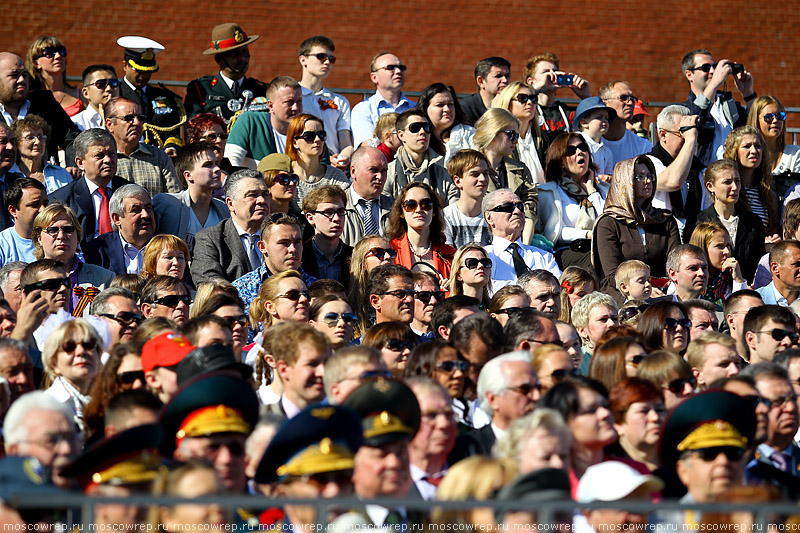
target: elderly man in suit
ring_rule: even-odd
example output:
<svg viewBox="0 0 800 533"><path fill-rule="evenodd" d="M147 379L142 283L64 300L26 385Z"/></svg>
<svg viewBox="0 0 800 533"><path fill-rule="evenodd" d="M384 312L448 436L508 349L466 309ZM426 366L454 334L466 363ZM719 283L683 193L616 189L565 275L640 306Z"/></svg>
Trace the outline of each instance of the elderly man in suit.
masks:
<svg viewBox="0 0 800 533"><path fill-rule="evenodd" d="M93 128L81 133L75 140L74 146L76 164L83 173L83 177L49 194L48 199L50 203L59 202L69 206L75 212L82 227L83 243L87 242L100 235L113 230L109 210L109 202L113 192L130 182L116 175L117 166L116 143L111 133L101 129Z"/></svg>
<svg viewBox="0 0 800 533"><path fill-rule="evenodd" d="M387 169L388 165L385 157L380 150L370 147L361 147L354 152L351 161L351 168L352 186L348 189L347 194L345 227L341 239L346 245L354 247L365 235L378 234L383 235L383 227L388 219L389 213L394 202L392 198L382 193L387 177Z"/></svg>
<svg viewBox="0 0 800 533"><path fill-rule="evenodd" d="M260 239L262 221L269 215L269 192L262 173L255 170L246 169L230 174L225 183L226 204L230 212L230 218L224 220L215 226L203 230L195 235L194 255L191 267L192 278L195 283L200 283L214 279L224 279L232 281L261 266L263 256L256 245Z"/></svg>

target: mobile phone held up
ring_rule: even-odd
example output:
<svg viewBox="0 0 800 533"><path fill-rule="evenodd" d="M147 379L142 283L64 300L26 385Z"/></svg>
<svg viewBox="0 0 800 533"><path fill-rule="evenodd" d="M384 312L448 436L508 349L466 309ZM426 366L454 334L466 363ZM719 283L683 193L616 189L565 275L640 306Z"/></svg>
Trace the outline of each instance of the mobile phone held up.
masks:
<svg viewBox="0 0 800 533"><path fill-rule="evenodd" d="M558 74L556 82L558 86L571 86L573 83L574 75L570 74Z"/></svg>

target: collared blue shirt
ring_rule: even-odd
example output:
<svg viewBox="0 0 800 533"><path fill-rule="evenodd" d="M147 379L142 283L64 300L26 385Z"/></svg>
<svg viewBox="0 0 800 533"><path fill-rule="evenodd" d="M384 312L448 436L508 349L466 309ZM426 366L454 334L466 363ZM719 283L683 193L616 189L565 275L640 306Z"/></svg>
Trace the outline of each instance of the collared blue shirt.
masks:
<svg viewBox="0 0 800 533"><path fill-rule="evenodd" d="M373 137L375 124L380 116L386 113L391 112L401 113L409 109L413 108L416 104L401 93L400 100L396 106L387 100L377 91L374 95L367 99L360 102L353 107L351 115L351 123L354 140L354 146L360 146L362 142Z"/></svg>

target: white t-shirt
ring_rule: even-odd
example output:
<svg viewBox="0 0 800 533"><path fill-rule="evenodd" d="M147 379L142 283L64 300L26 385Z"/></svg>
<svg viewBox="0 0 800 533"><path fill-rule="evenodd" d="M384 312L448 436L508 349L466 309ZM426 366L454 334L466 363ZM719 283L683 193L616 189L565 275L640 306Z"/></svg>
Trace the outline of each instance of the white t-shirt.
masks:
<svg viewBox="0 0 800 533"><path fill-rule="evenodd" d="M623 160L632 158L649 152L653 149L653 145L647 140L638 136L627 129L624 135L620 140L614 141L604 138L603 141L604 145L609 148L612 154L613 165Z"/></svg>
<svg viewBox="0 0 800 533"><path fill-rule="evenodd" d="M457 204L453 203L443 209L443 215L446 223L445 230L446 242L456 248L459 248L464 245L470 243L475 243L485 246L491 242L491 234L485 219L482 214L475 217L470 217L463 214L458 208Z"/></svg>

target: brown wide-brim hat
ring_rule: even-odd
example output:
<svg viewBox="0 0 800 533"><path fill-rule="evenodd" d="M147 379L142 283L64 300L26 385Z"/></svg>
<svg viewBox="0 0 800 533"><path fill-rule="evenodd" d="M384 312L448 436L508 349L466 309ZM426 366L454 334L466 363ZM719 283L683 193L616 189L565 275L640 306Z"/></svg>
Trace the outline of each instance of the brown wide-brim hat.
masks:
<svg viewBox="0 0 800 533"><path fill-rule="evenodd" d="M203 52L204 55L213 55L233 50L250 44L258 39L259 35L248 36L238 24L234 23L224 23L216 26L212 31L211 47Z"/></svg>

